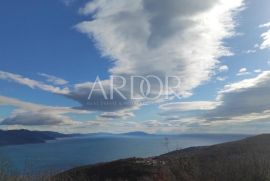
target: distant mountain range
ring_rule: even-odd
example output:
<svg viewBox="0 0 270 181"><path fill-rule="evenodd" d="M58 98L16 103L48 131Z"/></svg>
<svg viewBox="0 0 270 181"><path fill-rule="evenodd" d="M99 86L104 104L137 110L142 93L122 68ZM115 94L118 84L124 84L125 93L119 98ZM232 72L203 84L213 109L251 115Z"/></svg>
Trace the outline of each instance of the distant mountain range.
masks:
<svg viewBox="0 0 270 181"><path fill-rule="evenodd" d="M79 134L64 134L56 132L46 131L33 131L22 129L20 130L0 130L0 146L15 145L26 144L45 143L46 141L53 140L60 138L64 138L82 136L80 137L89 136L149 136L152 135L144 132L132 132L120 134L104 133L99 133Z"/></svg>
<svg viewBox="0 0 270 181"><path fill-rule="evenodd" d="M0 130L0 146L14 145L23 144L43 143L50 140L54 140L58 138L63 138L77 136L77 134L63 134L55 132L45 131L32 131L21 129L23 130Z"/></svg>
<svg viewBox="0 0 270 181"><path fill-rule="evenodd" d="M83 134L80 136L157 136L154 134L150 134L143 132L137 131L135 132L119 133L109 133L105 132L93 133Z"/></svg>
<svg viewBox="0 0 270 181"><path fill-rule="evenodd" d="M46 141L53 140L61 138L78 137L84 138L93 137L121 137L125 136L138 137L159 137L157 136L167 137L180 136L178 135L167 135L151 134L139 131L124 133L110 133L102 132L98 133L80 134L65 134L56 132L46 131L33 131L22 129L20 130L0 130L0 146L15 145L28 144L41 143L45 143ZM189 134L186 136L193 136L193 134ZM198 134L194 134L195 137L198 137ZM183 133L181 136L185 136ZM205 136L208 134L202 134Z"/></svg>
<svg viewBox="0 0 270 181"><path fill-rule="evenodd" d="M123 133L122 135L135 136L150 136L153 134L150 134L143 132L138 131L136 132Z"/></svg>
<svg viewBox="0 0 270 181"><path fill-rule="evenodd" d="M246 138L242 140L210 146L196 147L175 151L160 156L148 158L136 158L124 159L107 163L103 163L75 168L52 177L54 181L60 181L64 180L75 181L83 181L87 180L96 181L103 181L107 180L116 181L120 181L124 180L129 181L184 181L209 181L213 180L224 181L265 181L270 179L270 135L268 134Z"/></svg>

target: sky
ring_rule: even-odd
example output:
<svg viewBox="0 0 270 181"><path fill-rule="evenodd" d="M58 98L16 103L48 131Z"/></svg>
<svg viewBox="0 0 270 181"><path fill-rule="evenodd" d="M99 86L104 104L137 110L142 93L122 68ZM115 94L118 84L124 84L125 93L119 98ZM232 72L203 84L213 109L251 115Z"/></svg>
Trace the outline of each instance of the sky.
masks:
<svg viewBox="0 0 270 181"><path fill-rule="evenodd" d="M1 0L0 5L0 19L1 23L0 34L0 129L18 129L45 130L74 133L110 132L115 133L134 131L143 131L151 133L238 133L253 134L269 132L270 126L270 15L269 10L270 4L269 0L206 0L202 1L192 0L52 0L28 0L24 1L14 0ZM112 77L118 78L112 82Z"/></svg>

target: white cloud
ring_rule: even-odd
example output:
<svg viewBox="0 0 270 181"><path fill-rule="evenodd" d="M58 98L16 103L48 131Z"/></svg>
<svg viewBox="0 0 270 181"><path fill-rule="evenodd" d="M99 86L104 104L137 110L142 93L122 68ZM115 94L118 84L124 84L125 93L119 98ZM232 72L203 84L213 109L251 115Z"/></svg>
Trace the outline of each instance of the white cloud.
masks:
<svg viewBox="0 0 270 181"><path fill-rule="evenodd" d="M257 52L257 50L253 49L248 50L244 51L245 54L252 54Z"/></svg>
<svg viewBox="0 0 270 181"><path fill-rule="evenodd" d="M270 117L270 77L270 71L264 71L254 78L247 79L234 83L226 85L218 94L216 101L201 101L173 103L167 104L160 106L161 110L161 115L166 117L164 121L167 121L171 124L181 123L182 126L185 126L188 131L200 131L212 132L210 131L222 132L222 128L230 129L234 127L234 125L238 125L234 131L247 131L251 128L245 128L246 124L249 123L257 124L258 122L269 121ZM193 111L199 111L199 115L197 112L195 118L191 111ZM192 122L185 122L185 120L189 120ZM243 130L239 129L242 125Z"/></svg>
<svg viewBox="0 0 270 181"><path fill-rule="evenodd" d="M20 75L7 72L3 71L0 71L0 79L4 80L11 81L27 86L33 89L37 88L46 91L51 92L57 94L67 94L69 93L69 89L65 87L65 88L56 87L54 86L45 84L41 82L24 77Z"/></svg>
<svg viewBox="0 0 270 181"><path fill-rule="evenodd" d="M211 77L213 70L219 62L218 59L223 56L231 55L230 51L222 45L224 39L235 35L234 30L235 24L233 17L243 4L243 0L208 0L199 2L195 0L170 0L166 1L162 0L95 0L88 3L80 12L86 15L93 15L91 20L79 23L76 27L79 31L94 39L103 56L107 56L114 60L114 66L109 71L114 75L147 75L152 74L160 77L169 76L178 76L183 85L177 90L179 95L189 95L193 88L198 86Z"/></svg>
<svg viewBox="0 0 270 181"><path fill-rule="evenodd" d="M157 76L165 81L165 76L177 76L181 81L181 86L176 91L178 95L185 96L190 96L193 88L195 88L211 77L215 68L219 63L218 59L223 56L227 56L232 54L227 47L224 46L224 39L234 36L235 23L234 17L243 5L243 0L207 0L200 2L193 0L171 0L167 1L159 0L95 0L88 3L85 7L80 10L81 14L92 15L91 20L79 23L76 27L79 31L88 35L95 40L97 46L100 50L102 55L110 57L114 62L114 66L109 70L111 74L125 76L128 81L130 76L135 75L145 76L150 74ZM130 104L119 104L129 102L129 98L127 101L118 96L108 104L103 104L104 100L101 94L96 93L91 101L87 99L91 88L92 83L87 83L77 84L70 88L53 86L18 75L2 71L0 74L0 79L8 80L22 84L34 89L35 88L54 93L63 95L80 103L82 105L76 108L83 110L95 110L108 112L121 111L124 109L133 110L139 106L136 103L128 106ZM51 83L60 85L58 78L49 75L45 75ZM95 101L102 103L99 105L95 105ZM116 105L110 103L116 102L120 103ZM66 82L60 81L61 86ZM169 85L174 85L174 82L170 82ZM126 83L130 86L130 81ZM150 85L154 87L159 85Z"/></svg>
<svg viewBox="0 0 270 181"><path fill-rule="evenodd" d="M0 122L0 125L14 125L33 126L54 126L59 125L57 126L64 125L71 125L75 123L68 118L64 116L60 115L51 115L39 113L27 112L23 112L25 113L19 113L13 116L7 118Z"/></svg>
<svg viewBox="0 0 270 181"><path fill-rule="evenodd" d="M224 81L228 78L226 77L222 77L218 76L216 79L219 81Z"/></svg>
<svg viewBox="0 0 270 181"><path fill-rule="evenodd" d="M80 113L80 114L90 112L88 111L84 111L75 109L68 107L63 107L49 106L27 102L12 98L3 96L0 96L0 105L10 105L18 108L25 111L35 112L52 113L62 114L69 113Z"/></svg>
<svg viewBox="0 0 270 181"><path fill-rule="evenodd" d="M99 132L122 132L125 130L124 132L132 131L143 130L147 131L143 125L123 119L134 116L133 114L125 111L119 112L113 112L103 113L94 120L75 121L68 115L73 113L76 114L88 114L92 112L72 108L68 107L57 107L31 103L18 100L10 97L0 96L0 106L5 105L11 105L17 108L7 117L0 120L0 128L17 129L22 129L45 130L51 130L69 133L80 132L80 133ZM111 121L115 119L118 121Z"/></svg>
<svg viewBox="0 0 270 181"><path fill-rule="evenodd" d="M247 68L241 68L239 71L239 73L247 72Z"/></svg>
<svg viewBox="0 0 270 181"><path fill-rule="evenodd" d="M43 73L39 73L39 75L45 77L47 82L51 83L55 85L63 85L68 84L68 81L65 80L61 78L51 75L50 75Z"/></svg>
<svg viewBox="0 0 270 181"><path fill-rule="evenodd" d="M18 125L33 126L42 125L40 126L49 125L66 125L77 124L76 122L72 120L67 116L64 114L71 113L75 113L79 114L90 113L85 111L73 109L68 107L61 107L49 106L22 101L17 99L12 98L3 96L0 96L0 106L3 105L15 106L15 109L9 117L4 119L0 124L3 125Z"/></svg>
<svg viewBox="0 0 270 181"><path fill-rule="evenodd" d="M261 73L263 71L261 69L257 69L253 71L256 73Z"/></svg>
<svg viewBox="0 0 270 181"><path fill-rule="evenodd" d="M159 108L164 111L175 112L189 111L206 110L211 110L217 107L219 104L218 102L204 101L196 101L192 102L177 102L165 104L161 105Z"/></svg>
<svg viewBox="0 0 270 181"><path fill-rule="evenodd" d="M80 110L95 111L103 111L107 112L118 111L122 112L123 111L131 111L136 110L139 106L136 100L129 100L130 94L129 90L131 89L127 90L128 85L123 90L121 89L122 93L128 98L126 99L120 97L122 96L113 91L114 96L113 99L108 99L105 98L101 91L95 91L89 100L88 98L92 88L93 88L94 84L93 82L88 82L76 84L69 86L72 88L64 87L58 87L50 85L28 78L24 77L20 75L7 72L0 71L0 79L14 82L23 85L27 86L33 89L37 88L42 90L64 96L77 102L81 104L74 109ZM102 85L104 86L104 90L108 98L109 98L110 94L110 80L103 80ZM133 86L138 89L139 89L139 86ZM115 85L117 86L117 81L115 81ZM53 81L56 82L55 78Z"/></svg>
<svg viewBox="0 0 270 181"><path fill-rule="evenodd" d="M230 69L229 68L227 65L223 65L219 67L219 71L222 72L226 72Z"/></svg>
<svg viewBox="0 0 270 181"><path fill-rule="evenodd" d="M270 27L270 22L267 23L259 25L259 28L265 28L266 26L266 28L269 27Z"/></svg>
<svg viewBox="0 0 270 181"><path fill-rule="evenodd" d="M266 49L270 48L270 30L268 30L268 31L262 34L261 36L263 40L262 44L260 45L260 49Z"/></svg>
<svg viewBox="0 0 270 181"><path fill-rule="evenodd" d="M270 71L264 71L255 78L247 79L241 81L236 83L230 84L225 86L223 90L218 93L217 101L223 103L215 109L210 113L207 116L213 120L217 120L221 119L226 120L232 119L234 117L244 116L256 113L259 114L270 110L270 93L269 95L270 89Z"/></svg>
<svg viewBox="0 0 270 181"><path fill-rule="evenodd" d="M237 76L249 75L251 73L247 71L247 68L242 68L238 71Z"/></svg>
<svg viewBox="0 0 270 181"><path fill-rule="evenodd" d="M233 125L252 122L257 122L269 119L270 115L269 93L270 91L270 71L264 71L255 78L247 79L231 84L227 85L220 91L216 101L206 101L184 102L170 103L159 106L163 112L168 114L165 120L155 120L137 123L128 121L127 120L114 122L109 120L119 118L125 116L129 117L134 115L127 112L109 113L104 113L95 121L84 122L76 123L64 114L74 111L76 113L82 113L86 112L70 108L56 107L47 106L19 101L20 100L0 96L0 105L13 105L19 108L8 118L6 118L3 124L10 126L17 124L23 126L29 126L33 127L41 125L40 129L45 126L57 126L56 130L68 125L70 131L75 132L78 130L83 132L96 131L109 131L120 132L124 129L128 131L143 130L153 132L159 131L160 132L170 132L200 131L205 130L209 131L218 130L227 125ZM206 113L201 117L191 117L182 117L175 113L188 112L192 111L200 111ZM36 117L39 121L30 118Z"/></svg>
<svg viewBox="0 0 270 181"><path fill-rule="evenodd" d="M270 28L269 30L261 34L262 42L259 47L263 50L263 49L267 49L270 48ZM258 27L262 28L269 28L270 26L270 21L269 23L263 24Z"/></svg>
<svg viewBox="0 0 270 181"><path fill-rule="evenodd" d="M128 111L121 111L117 112L105 112L103 113L98 117L108 119L110 120L121 119L127 119L131 117L132 117L136 116L132 113Z"/></svg>
<svg viewBox="0 0 270 181"><path fill-rule="evenodd" d="M114 66L110 69L110 73L114 75L122 75L126 77L133 75L147 75L151 74L163 78L166 76L176 76L181 79L182 85L177 91L180 96L191 95L192 90L200 85L211 77L215 68L219 65L219 58L225 56L232 55L228 47L224 47L224 39L234 36L235 23L234 17L241 8L244 0L206 0L202 1L192 0L93 0L79 11L86 15L93 15L90 20L79 23L76 27L79 31L86 34L93 39L100 50L103 56L109 56L114 62ZM0 72L0 79L10 80L32 88L38 88L42 90L64 95L81 103L80 109L107 111L101 115L100 118L118 118L118 116L133 116L129 112L121 110L128 106L111 105L107 107L104 105L97 105L89 106L87 99L92 83L86 83L74 85L72 89L56 87L18 75L5 72ZM177 111L210 110L216 106L217 102L205 102L203 101L194 103L186 102L172 104L167 106L163 105L163 110L169 107ZM106 123L105 127L100 123L96 123L89 122L89 128L84 125L78 125L88 129L94 125L102 127L102 131L106 131L106 127L110 131L120 125L117 129L122 130L123 128L132 129L145 128L143 124L128 122ZM168 124L160 122L154 121L149 122L149 125L159 124L158 129L162 129L162 126L166 125L166 130L177 128L178 129L184 129L184 124L190 124L195 123L189 119L179 121L173 120ZM30 109L37 109L32 105L27 105L23 104L22 107L30 106ZM102 100L99 95L95 95L95 100ZM33 112L44 111L41 107L40 110L33 110Z"/></svg>
<svg viewBox="0 0 270 181"><path fill-rule="evenodd" d="M98 91L93 91L93 94L89 97L91 90L95 85L93 82L87 82L79 84L75 84L73 87L72 91L68 94L65 96L76 101L80 103L81 105L75 108L77 109L95 111L114 112L131 111L137 109L139 106L138 101L130 99L130 95L129 90L125 89L129 86L124 87L124 89L121 89L121 93L126 96L126 98L121 97L117 92L113 91L113 98L110 97L110 82L109 80L105 80L101 82L103 87L104 93L102 91L96 90ZM117 82L113 85L117 85ZM106 97L104 96L105 93Z"/></svg>

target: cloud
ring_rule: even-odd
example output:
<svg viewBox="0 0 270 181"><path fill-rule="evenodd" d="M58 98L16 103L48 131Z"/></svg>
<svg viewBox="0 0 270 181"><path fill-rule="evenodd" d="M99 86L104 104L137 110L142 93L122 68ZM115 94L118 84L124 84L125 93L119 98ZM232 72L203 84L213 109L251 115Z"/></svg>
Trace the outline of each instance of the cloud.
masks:
<svg viewBox="0 0 270 181"><path fill-rule="evenodd" d="M103 113L98 117L102 118L115 120L116 119L126 119L132 117L134 117L134 114L130 112L106 112L104 113Z"/></svg>
<svg viewBox="0 0 270 181"><path fill-rule="evenodd" d="M68 81L65 80L61 78L51 75L50 75L43 73L39 73L39 75L45 77L47 82L51 83L55 85L63 85L68 84Z"/></svg>
<svg viewBox="0 0 270 181"><path fill-rule="evenodd" d="M41 90L53 93L64 96L77 102L82 105L77 107L73 109L95 111L109 111L107 112L114 111L124 109L129 109L132 107L136 107L136 101L131 101L128 94L127 90L123 90L123 94L127 96L127 99L125 99L115 92L113 94L113 99L106 99L104 96L102 91L94 91L90 99L89 95L93 86L95 86L94 82L88 82L76 84L70 86L71 88L66 87L62 88L50 85L28 78L24 77L20 75L2 71L0 71L0 79L10 81L24 85L33 89L41 89ZM100 81L108 98L109 98L110 94L110 80ZM53 81L54 83L59 82L59 79L46 74L42 74L49 78L51 82Z"/></svg>
<svg viewBox="0 0 270 181"><path fill-rule="evenodd" d="M270 71L262 71L260 74L253 78L247 79L234 83L226 85L223 89L219 91L215 101L202 101L184 102L164 104L160 106L161 110L160 115L164 117L163 121L168 122L171 124L180 124L186 128L190 132L195 131L204 132L222 132L222 128L228 131L236 125L238 130L247 131L251 128L245 127L247 123L257 124L259 122L267 122L270 118L270 77ZM243 129L238 129L241 125Z"/></svg>
<svg viewBox="0 0 270 181"><path fill-rule="evenodd" d="M177 102L164 104L159 107L161 110L166 111L180 112L185 111L209 110L216 108L219 103L218 102L206 101L194 101L192 102Z"/></svg>
<svg viewBox="0 0 270 181"><path fill-rule="evenodd" d="M237 34L234 32L236 23L234 20L235 15L240 11L243 6L243 0L207 0L203 1L191 0L147 0L95 0L86 4L86 6L80 9L80 13L86 15L90 15L90 20L79 23L75 26L77 30L87 35L93 40L103 56L106 56L113 60L114 65L109 71L112 75L116 75L125 77L127 81L127 86L123 88L123 93L128 99L124 99L116 93L113 100L105 100L102 92L98 91L94 92L90 100L88 98L90 91L93 86L93 82L89 82L81 83L68 87L53 86L18 75L1 71L0 74L0 79L16 82L34 89L35 88L62 95L81 104L73 110L79 110L104 111L101 117L116 118L120 115L124 117L128 116L132 116L130 111L137 109L140 105L130 97L130 91L128 88L131 84L130 77L134 75L144 76L151 75L158 76L163 82L167 76L175 76L181 80L181 85L174 90L179 96L186 97L192 95L192 90L207 81L213 75L221 57L232 55L228 47L225 47L224 40ZM45 74L49 82L58 85L56 78ZM151 80L154 93L158 88L158 81ZM105 94L108 95L109 91L107 80L102 80L105 84ZM138 82L135 82L135 93L139 92ZM168 86L173 87L174 83L172 80ZM168 92L171 96L172 91ZM227 69L223 67L224 72Z"/></svg>
<svg viewBox="0 0 270 181"><path fill-rule="evenodd" d="M229 69L230 68L226 65L223 65L219 67L219 72L227 72Z"/></svg>
<svg viewBox="0 0 270 181"><path fill-rule="evenodd" d="M270 48L270 28L269 30L261 34L262 42L259 47L261 50ZM270 21L269 23L263 24L258 27L262 28L269 28L270 26Z"/></svg>
<svg viewBox="0 0 270 181"><path fill-rule="evenodd" d="M80 9L80 14L91 15L91 20L82 22L75 26L77 30L87 35L94 40L98 48L104 56L110 57L114 61L114 65L110 70L111 75L122 75L128 77L132 75L139 75L143 76L151 74L163 78L166 76L177 76L182 82L181 86L178 88L177 93L182 96L191 95L192 89L200 85L211 77L220 57L231 55L229 49L223 45L223 40L235 35L234 31L235 23L233 19L235 14L239 11L243 4L243 0L208 0L204 1L188 0L171 0L167 1L159 0L95 0L90 2L84 7Z"/></svg>
<svg viewBox="0 0 270 181"><path fill-rule="evenodd" d="M248 50L244 51L245 54L252 54L257 52L257 50L253 49Z"/></svg>
<svg viewBox="0 0 270 181"><path fill-rule="evenodd" d="M2 125L14 125L33 126L54 126L59 125L57 126L63 125L67 125L74 124L74 122L70 120L63 116L59 115L55 116L56 115L50 115L38 113L28 112L24 113L22 113L16 114L17 115L5 119L1 122L0 123Z"/></svg>
<svg viewBox="0 0 270 181"><path fill-rule="evenodd" d="M263 71L261 69L257 69L253 71L256 73L261 73Z"/></svg>
<svg viewBox="0 0 270 181"><path fill-rule="evenodd" d="M23 129L48 130L48 129L62 132L71 133L78 132L83 133L108 131L106 132L123 132L123 128L125 130L136 131L143 127L143 124L139 127L135 122L131 122L123 119L134 116L132 113L123 111L103 113L94 120L74 121L70 116L71 113L78 114L88 114L92 112L83 110L75 109L68 107L59 107L49 106L37 104L21 101L16 99L3 96L0 96L0 105L10 105L16 107L16 108L9 117L0 120L0 127L5 127L11 129ZM116 119L118 121L111 121Z"/></svg>
<svg viewBox="0 0 270 181"><path fill-rule="evenodd" d="M9 117L4 119L0 124L3 125L16 125L33 126L42 125L42 126L46 125L50 126L55 125L66 125L77 124L76 122L72 120L65 114L70 113L74 113L79 114L90 113L85 111L73 109L68 107L61 107L49 106L38 104L21 101L17 99L7 97L3 96L0 96L0 106L3 105L15 106L15 109Z"/></svg>
<svg viewBox="0 0 270 181"><path fill-rule="evenodd" d="M216 78L218 81L224 81L228 78L226 77L220 77L220 76Z"/></svg>
<svg viewBox="0 0 270 181"><path fill-rule="evenodd" d="M209 112L206 117L212 120L229 120L235 117L239 117L238 118L242 116L246 117L247 115L256 114L260 114L266 111L270 111L270 93L269 95L270 89L270 71L264 71L255 78L247 79L243 80L239 82L227 85L218 94L217 101L222 103L214 109Z"/></svg>
<svg viewBox="0 0 270 181"><path fill-rule="evenodd" d="M259 25L259 28L265 28L266 26L266 28L270 27L270 22L267 23Z"/></svg>
<svg viewBox="0 0 270 181"><path fill-rule="evenodd" d="M270 30L268 30L268 31L262 34L261 36L263 40L263 41L260 46L260 49L266 49L270 48Z"/></svg>
<svg viewBox="0 0 270 181"><path fill-rule="evenodd" d="M101 90L94 91L90 98L89 95L91 90L100 87L95 87L95 82L89 82L81 83L73 85L70 85L70 88L66 87L63 88L50 85L28 78L24 77L20 75L7 72L0 71L0 79L5 80L12 81L19 84L27 86L33 89L37 88L42 90L64 96L77 102L80 103L80 106L75 106L73 110L100 111L110 112L114 111L129 110L135 110L140 106L136 100L130 100L130 89L127 88L130 87L130 84L126 85L123 89L119 89L125 97L113 90L113 98L110 98L111 94L111 84L110 80L104 80L100 82L106 96L106 98ZM119 81L115 80L114 86L119 87ZM54 77L52 81L55 83L59 80ZM135 86L134 85L135 89L139 89L139 86ZM46 77L52 78L50 75Z"/></svg>
<svg viewBox="0 0 270 181"><path fill-rule="evenodd" d="M90 99L88 99L91 88L95 85L91 82L80 83L69 87L63 87L53 86L18 75L1 71L0 74L0 79L8 80L22 84L34 89L35 88L62 95L81 104L74 109L81 110L102 111L110 113L115 111L121 113L125 110L132 111L140 106L137 101L132 100L130 94L131 76L136 75L142 76L153 75L159 77L165 85L165 78L168 76L176 76L181 82L181 86L169 91L170 96L174 91L178 95L185 97L192 95L192 90L208 80L214 74L214 70L219 63L218 59L224 56L232 55L228 48L224 46L224 40L235 35L235 25L234 16L240 11L243 4L243 0L207 0L199 2L195 0L171 0L167 1L159 0L95 0L86 4L86 6L80 9L80 13L91 16L91 20L82 22L75 26L77 30L88 35L96 44L102 55L109 57L113 60L114 66L109 70L112 75L123 76L127 80L127 84L123 89L123 93L128 99L123 99L122 95L116 94L112 100L104 99L103 93L99 91L94 92ZM56 77L45 74L41 74L51 83L59 85L64 85L65 81L61 81ZM159 82L152 78L151 83L153 92L151 94L156 95L158 92ZM109 96L108 80L103 80L105 87L105 94ZM139 82L135 80L135 94L139 94ZM174 87L176 81L172 79L169 83L170 88ZM161 99L163 99L167 93L163 89ZM121 83L114 83L118 86Z"/></svg>
<svg viewBox="0 0 270 181"><path fill-rule="evenodd" d="M33 112L37 112L50 113L60 114L73 113L83 114L84 113L89 113L89 111L86 111L73 109L69 107L63 107L49 106L38 104L27 102L12 98L3 96L0 96L0 106L3 105L8 105L13 106L20 109L21 110Z"/></svg>
<svg viewBox="0 0 270 181"><path fill-rule="evenodd" d="M0 79L14 82L27 86L33 89L37 88L42 90L57 94L67 94L69 93L69 89L65 87L65 88L56 87L54 86L45 84L41 82L24 77L20 75L7 72L1 71L0 72Z"/></svg>
<svg viewBox="0 0 270 181"><path fill-rule="evenodd" d="M139 105L136 101L137 100L131 100L130 98L130 94L129 90L121 89L121 93L126 97L123 97L115 91L112 92L113 97L111 97L111 93L110 82L109 80L105 80L100 82L102 87L102 89L96 84L92 82L88 82L74 85L72 91L68 94L65 96L76 101L80 103L82 105L74 108L77 109L95 111L113 112L114 111L124 111L137 109ZM96 90L91 93L91 90ZM116 84L113 85L116 86Z"/></svg>
<svg viewBox="0 0 270 181"><path fill-rule="evenodd" d="M239 73L242 73L247 72L247 68L241 68L239 71Z"/></svg>
<svg viewBox="0 0 270 181"><path fill-rule="evenodd" d="M138 123L142 129L152 132L159 133L164 133L169 134L167 133L173 134L177 134L181 133L188 132L190 133L195 125L193 125L197 123L200 121L196 119L198 118L188 117L190 118L181 118L168 120L150 120L139 123ZM198 133L198 129L194 132Z"/></svg>
<svg viewBox="0 0 270 181"><path fill-rule="evenodd" d="M242 68L238 71L237 76L249 75L251 73L247 71L247 68Z"/></svg>

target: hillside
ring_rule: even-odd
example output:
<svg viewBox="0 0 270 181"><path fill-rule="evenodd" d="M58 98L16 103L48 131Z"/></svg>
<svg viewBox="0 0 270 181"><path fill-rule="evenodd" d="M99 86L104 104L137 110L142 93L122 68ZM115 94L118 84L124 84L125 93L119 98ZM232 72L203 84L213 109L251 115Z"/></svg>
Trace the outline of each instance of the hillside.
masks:
<svg viewBox="0 0 270 181"><path fill-rule="evenodd" d="M43 131L39 131L19 130L11 130L3 131L5 130L0 130L0 146L13 145L23 144L38 143L43 143L49 140L53 140L57 138L61 138L73 136L74 135L68 135L55 132Z"/></svg>
<svg viewBox="0 0 270 181"><path fill-rule="evenodd" d="M270 135L258 135L260 136L251 137L238 141L211 146L190 148L173 152L156 157L143 159L141 158L133 158L121 160L89 166L79 167L57 175L53 178L58 181L64 180L77 181L101 181L110 180L151 181L215 181L265 181L270 180Z"/></svg>

